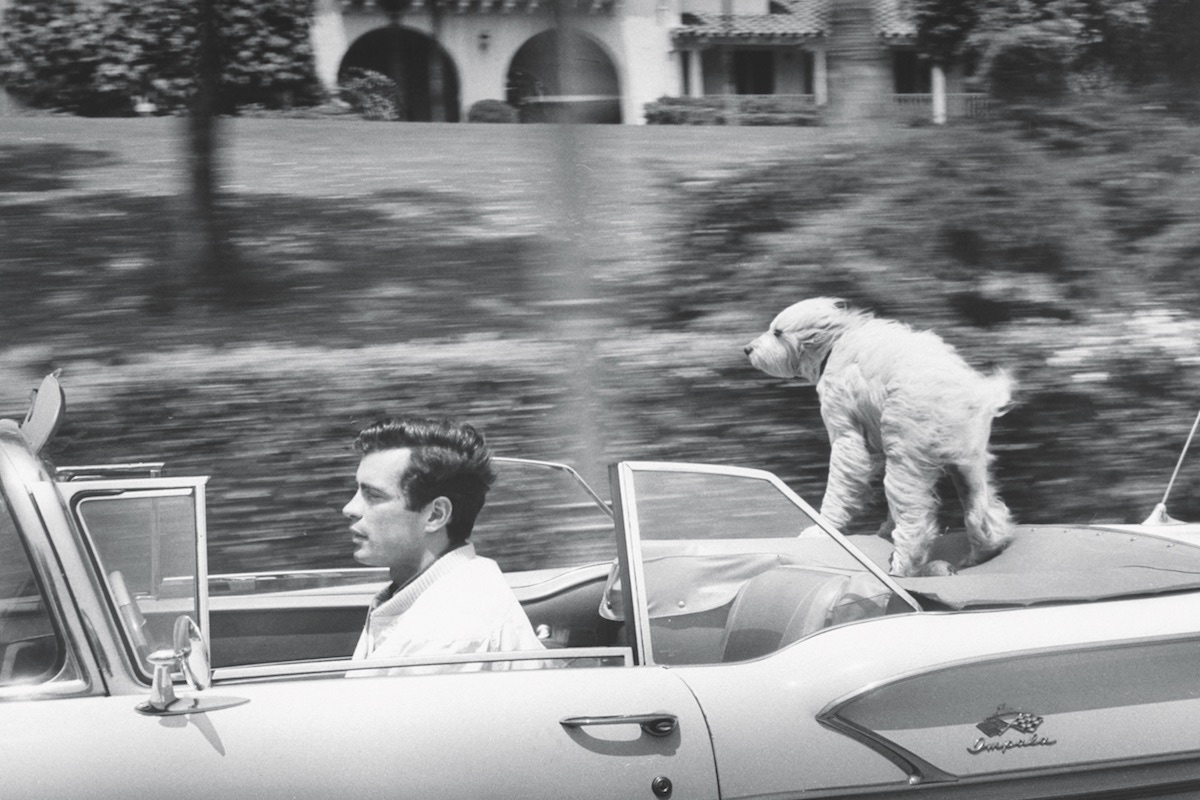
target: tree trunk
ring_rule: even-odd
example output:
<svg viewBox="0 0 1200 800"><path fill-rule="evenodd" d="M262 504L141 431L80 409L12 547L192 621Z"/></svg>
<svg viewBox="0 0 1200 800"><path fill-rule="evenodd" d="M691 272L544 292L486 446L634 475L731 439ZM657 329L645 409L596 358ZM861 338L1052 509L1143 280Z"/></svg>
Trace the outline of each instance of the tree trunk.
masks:
<svg viewBox="0 0 1200 800"><path fill-rule="evenodd" d="M190 202L182 228L186 239L184 263L188 265L190 274L203 290L218 300L244 299L245 282L229 234L219 192L219 137L217 117L219 84L219 63L216 0L199 0L200 31L197 89L188 120L189 186Z"/></svg>

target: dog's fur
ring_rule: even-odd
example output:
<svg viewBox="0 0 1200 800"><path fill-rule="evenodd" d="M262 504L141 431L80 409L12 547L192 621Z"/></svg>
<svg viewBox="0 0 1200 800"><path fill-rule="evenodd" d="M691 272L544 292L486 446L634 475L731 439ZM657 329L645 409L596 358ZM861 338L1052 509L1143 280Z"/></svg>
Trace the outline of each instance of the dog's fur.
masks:
<svg viewBox="0 0 1200 800"><path fill-rule="evenodd" d="M850 308L844 300L817 297L794 304L777 315L768 330L743 348L755 368L779 378L798 378L816 386L831 446L828 482L820 511L831 523L843 529L868 503L872 483L881 473L890 516L878 532L894 542L890 571L897 575L952 574L957 567L980 563L1002 550L1012 538L1012 522L1008 508L991 487L988 445L993 418L1003 414L1010 403L1012 384L1002 371L987 377L973 369L938 335ZM938 530L937 480L949 472L964 509L970 552L960 565L928 560Z"/></svg>

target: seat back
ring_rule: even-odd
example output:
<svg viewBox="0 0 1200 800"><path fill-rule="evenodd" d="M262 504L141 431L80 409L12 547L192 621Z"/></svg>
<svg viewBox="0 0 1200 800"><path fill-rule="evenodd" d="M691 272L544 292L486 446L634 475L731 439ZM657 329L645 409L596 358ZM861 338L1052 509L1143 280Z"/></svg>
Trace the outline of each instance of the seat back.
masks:
<svg viewBox="0 0 1200 800"><path fill-rule="evenodd" d="M779 566L749 580L736 597L729 612L722 647L722 662L740 661L763 656L827 626L832 609L850 581L843 575L793 566Z"/></svg>

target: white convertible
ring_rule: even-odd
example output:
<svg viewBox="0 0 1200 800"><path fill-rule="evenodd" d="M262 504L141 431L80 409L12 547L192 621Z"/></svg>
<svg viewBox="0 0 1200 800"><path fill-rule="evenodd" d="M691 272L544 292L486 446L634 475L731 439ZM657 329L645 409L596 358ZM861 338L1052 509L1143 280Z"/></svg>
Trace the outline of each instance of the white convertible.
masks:
<svg viewBox="0 0 1200 800"><path fill-rule="evenodd" d="M667 798L934 797L938 798L1173 797L1200 791L1200 526L1173 522L1161 508L1142 526L1023 526L1009 549L992 561L950 577L895 579L884 573L889 543L873 537L842 536L775 476L758 470L671 463L621 463L611 467L611 508L562 465L502 459L502 481L480 520L478 547L486 555L489 532L502 537L508 515L537 513L543 541L559 541L587 564L508 575L546 648L526 653L450 657L457 671L438 675L428 660L369 663L399 668L394 676L345 680L365 663L348 661L371 595L387 577L371 569L210 576L206 570L204 478L162 478L157 464L51 467L39 454L62 417L62 391L53 375L44 382L25 421L0 421L0 798L139 797L206 798ZM490 671L497 660L528 660L535 669Z"/></svg>

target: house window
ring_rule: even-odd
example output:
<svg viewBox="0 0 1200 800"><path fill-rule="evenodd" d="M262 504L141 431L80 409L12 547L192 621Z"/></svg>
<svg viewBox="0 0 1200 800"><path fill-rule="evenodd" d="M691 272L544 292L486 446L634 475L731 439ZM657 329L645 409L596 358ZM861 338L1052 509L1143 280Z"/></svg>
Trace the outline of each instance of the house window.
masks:
<svg viewBox="0 0 1200 800"><path fill-rule="evenodd" d="M907 50L898 50L893 52L894 93L899 94L926 94L931 92L931 70L932 66L929 60L920 58L915 51Z"/></svg>
<svg viewBox="0 0 1200 800"><path fill-rule="evenodd" d="M736 94L763 95L775 94L774 54L767 50L743 50L733 52L733 64L735 83Z"/></svg>

